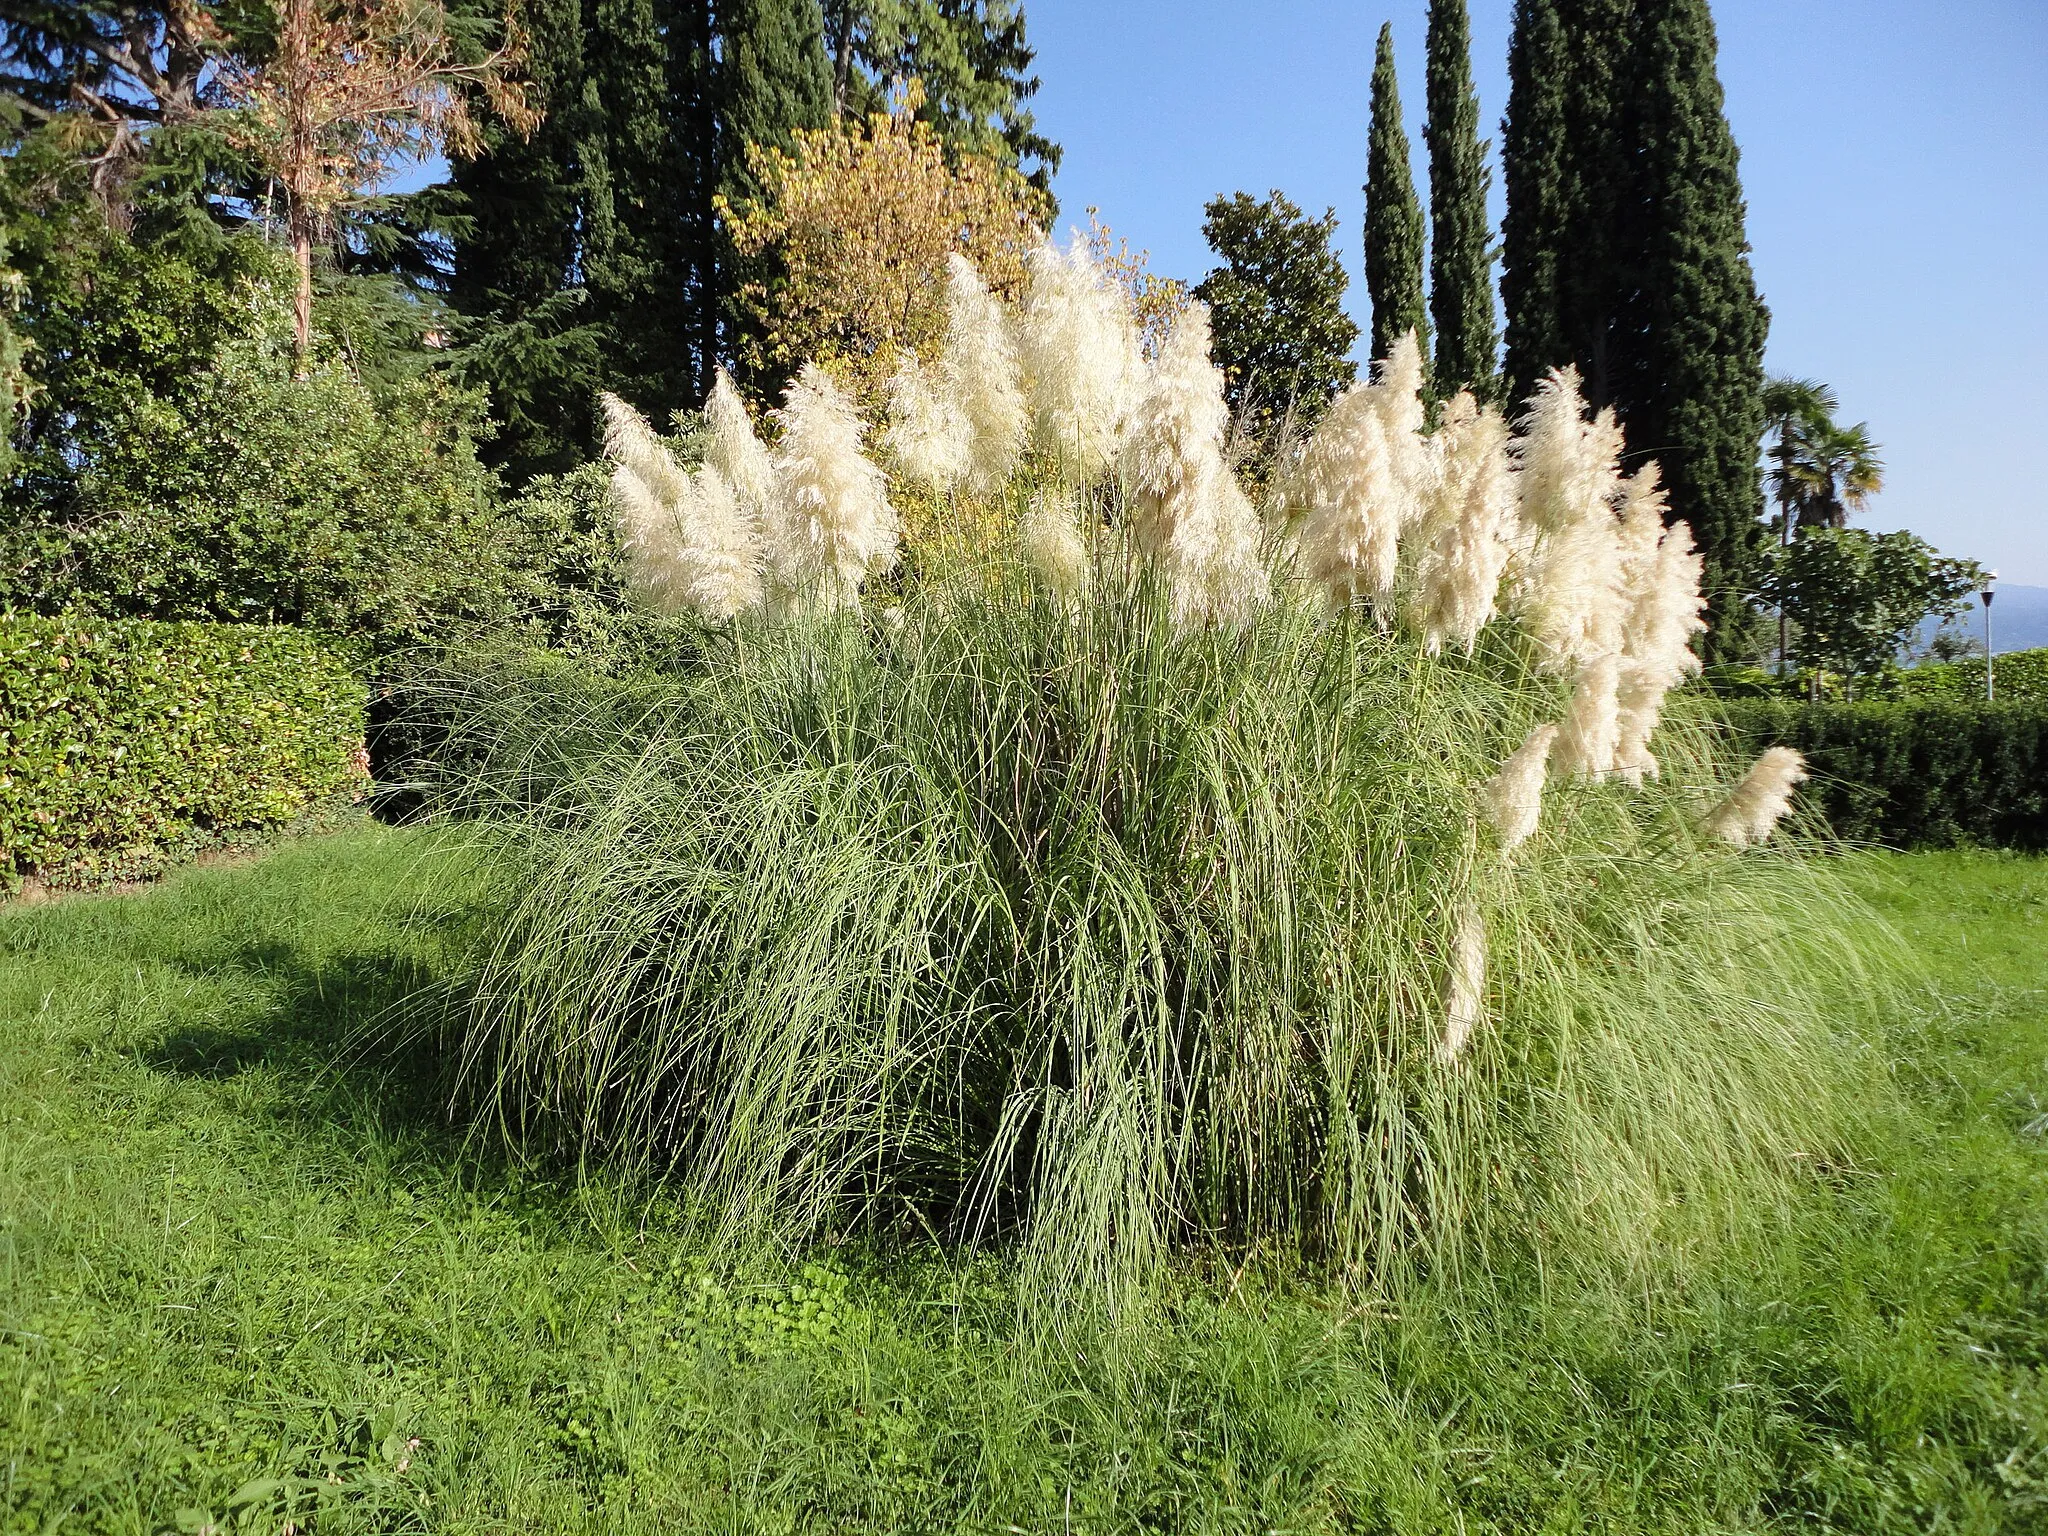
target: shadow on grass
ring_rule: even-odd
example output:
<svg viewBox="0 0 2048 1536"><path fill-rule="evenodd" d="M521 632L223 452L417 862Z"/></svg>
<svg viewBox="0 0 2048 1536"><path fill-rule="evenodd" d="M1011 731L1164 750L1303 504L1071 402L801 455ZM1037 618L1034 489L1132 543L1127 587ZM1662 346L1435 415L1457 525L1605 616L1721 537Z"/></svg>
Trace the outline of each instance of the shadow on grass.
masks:
<svg viewBox="0 0 2048 1536"><path fill-rule="evenodd" d="M385 946L324 955L266 938L177 957L174 964L197 980L252 983L260 995L230 1017L173 1025L139 1054L142 1064L170 1076L221 1083L252 1074L266 1074L277 1086L272 1110L301 1133L322 1133L357 1143L364 1137L413 1143L418 1151L474 1163L485 1149L460 1101L456 1061L468 996L460 968Z"/></svg>

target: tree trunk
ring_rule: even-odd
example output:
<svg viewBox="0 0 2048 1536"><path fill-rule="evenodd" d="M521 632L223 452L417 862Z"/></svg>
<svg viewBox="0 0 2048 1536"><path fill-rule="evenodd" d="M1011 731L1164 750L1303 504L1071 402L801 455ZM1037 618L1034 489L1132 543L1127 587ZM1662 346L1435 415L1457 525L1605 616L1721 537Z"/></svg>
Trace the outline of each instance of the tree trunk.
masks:
<svg viewBox="0 0 2048 1536"><path fill-rule="evenodd" d="M309 350L312 300L312 234L301 217L293 220L292 238L297 280L294 307L294 338L296 354L302 363Z"/></svg>

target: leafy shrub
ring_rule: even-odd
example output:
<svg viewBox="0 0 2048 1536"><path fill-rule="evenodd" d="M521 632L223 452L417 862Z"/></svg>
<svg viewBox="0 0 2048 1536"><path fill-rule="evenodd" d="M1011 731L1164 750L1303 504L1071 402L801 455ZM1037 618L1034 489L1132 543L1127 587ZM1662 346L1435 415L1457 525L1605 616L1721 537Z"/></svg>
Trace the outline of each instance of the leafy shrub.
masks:
<svg viewBox="0 0 2048 1536"><path fill-rule="evenodd" d="M12 884L25 874L84 883L148 872L172 850L233 832L277 827L324 801L353 796L365 788L364 693L350 652L329 639L294 629L11 615L0 617L0 879Z"/></svg>
<svg viewBox="0 0 2048 1536"><path fill-rule="evenodd" d="M356 343L372 329L357 295L330 300L312 357L294 356L286 295L290 283L275 254L252 236L144 243L80 215L30 224L23 317L33 394L16 436L20 460L0 523L0 605L39 612L307 626L368 637L384 653L452 629L560 606L563 580L588 563L587 537L544 502L507 504L476 450L487 429L483 398L427 368L432 352L365 354ZM57 228L76 238L77 251L53 240Z"/></svg>
<svg viewBox="0 0 2048 1536"><path fill-rule="evenodd" d="M1810 705L1787 700L1732 699L1723 705L1734 728L1754 746L1790 745L1807 757L1813 776L1799 793L1845 839L1904 847L1945 847L1974 844L2036 850L2048 847L2048 701L1985 702L1928 698Z"/></svg>
<svg viewBox="0 0 2048 1536"><path fill-rule="evenodd" d="M1896 681L1897 692L1908 698L1948 699L1963 702L1984 700L1986 688L1986 662L1981 655L1922 665L1900 673ZM2048 701L2048 647L2003 654L1996 658L1994 683L1997 700L2011 702Z"/></svg>

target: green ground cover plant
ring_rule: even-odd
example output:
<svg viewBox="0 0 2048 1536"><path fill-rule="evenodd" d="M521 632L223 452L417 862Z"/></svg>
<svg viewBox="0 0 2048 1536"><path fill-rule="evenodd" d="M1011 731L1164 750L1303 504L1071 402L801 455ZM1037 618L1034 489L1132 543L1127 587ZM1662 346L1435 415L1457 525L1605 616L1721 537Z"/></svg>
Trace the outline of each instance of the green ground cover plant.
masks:
<svg viewBox="0 0 2048 1536"><path fill-rule="evenodd" d="M150 893L0 911L0 1531L440 1532L730 1531L2017 1532L2048 1518L2048 865L1987 855L1855 856L1843 877L1912 944L1933 976L1873 1034L1897 1107L1853 1160L1824 1167L1736 1250L1699 1258L1676 1289L1634 1295L1528 1270L1409 1281L1375 1298L1180 1265L1162 1313L1065 1346L1018 1332L1014 1265L935 1249L919 1223L743 1268L701 1245L668 1193L517 1165L448 1128L445 1073L392 1029L393 1009L458 979L495 916L490 880L459 841L371 828L296 845L251 868L186 871Z"/></svg>
<svg viewBox="0 0 2048 1536"><path fill-rule="evenodd" d="M366 698L355 649L331 637L293 628L0 613L0 891L31 875L59 883L95 883L153 873L178 852L235 835L273 830L325 805L346 804L367 791Z"/></svg>

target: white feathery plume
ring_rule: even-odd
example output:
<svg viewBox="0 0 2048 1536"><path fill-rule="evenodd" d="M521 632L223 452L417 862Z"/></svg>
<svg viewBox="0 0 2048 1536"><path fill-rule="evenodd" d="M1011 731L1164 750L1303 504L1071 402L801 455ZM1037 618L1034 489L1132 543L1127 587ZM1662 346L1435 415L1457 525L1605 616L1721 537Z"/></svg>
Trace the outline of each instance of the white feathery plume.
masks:
<svg viewBox="0 0 2048 1536"><path fill-rule="evenodd" d="M1439 1057L1446 1063L1454 1063L1462 1056L1482 1016L1486 970L1486 931L1476 907L1468 903L1461 910L1451 952L1446 987L1444 1032L1439 1045Z"/></svg>
<svg viewBox="0 0 2048 1536"><path fill-rule="evenodd" d="M704 459L732 489L743 514L761 523L770 515L774 502L774 474L770 455L758 438L747 408L727 371L720 367L705 410L712 433Z"/></svg>
<svg viewBox="0 0 2048 1536"><path fill-rule="evenodd" d="M722 623L762 605L763 586L758 535L754 521L747 517L730 485L707 464L690 477L691 493L682 515L683 596L687 605L708 622Z"/></svg>
<svg viewBox="0 0 2048 1536"><path fill-rule="evenodd" d="M1703 832L1739 848L1766 841L1790 806L1794 786L1808 777L1803 757L1795 750L1783 746L1767 749L1727 796L1702 822Z"/></svg>
<svg viewBox="0 0 2048 1536"><path fill-rule="evenodd" d="M1089 549L1075 518L1073 507L1061 492L1056 490L1035 492L1019 525L1019 542L1022 553L1056 595L1071 601L1085 591L1090 573Z"/></svg>
<svg viewBox="0 0 2048 1536"><path fill-rule="evenodd" d="M948 321L942 371L945 383L969 425L968 483L983 494L1007 482L1017 466L1028 423L1011 320L1001 303L991 295L972 263L957 251L949 258Z"/></svg>
<svg viewBox="0 0 2048 1536"><path fill-rule="evenodd" d="M1383 426L1394 472L1408 493L1401 506L1403 527L1423 512L1435 468L1431 442L1426 436L1425 369L1418 337L1412 329L1394 342L1387 357L1375 367L1371 399Z"/></svg>
<svg viewBox="0 0 2048 1536"><path fill-rule="evenodd" d="M1556 761L1561 772L1582 777L1601 778L1614 769L1620 735L1619 696L1620 659L1610 653L1587 661L1578 668L1573 693L1561 726L1556 747Z"/></svg>
<svg viewBox="0 0 2048 1536"><path fill-rule="evenodd" d="M971 424L955 392L947 387L942 373L934 379L913 351L905 350L889 384L890 412L884 442L906 474L942 495L954 489L967 475L973 450Z"/></svg>
<svg viewBox="0 0 2048 1536"><path fill-rule="evenodd" d="M1124 425L1145 389L1146 370L1136 326L1123 299L1093 261L1078 237L1066 253L1048 241L1030 254L1028 284L1019 317L1018 348L1035 440L1067 484L1082 484L1099 477L1115 462Z"/></svg>
<svg viewBox="0 0 2048 1536"><path fill-rule="evenodd" d="M1538 648L1544 669L1559 674L1619 649L1627 602L1616 503L1623 489L1618 461L1624 442L1610 409L1586 422L1575 369L1550 374L1537 390L1517 444L1520 519L1528 536L1514 602Z"/></svg>
<svg viewBox="0 0 2048 1536"><path fill-rule="evenodd" d="M611 489L617 534L626 558L629 591L657 612L674 615L684 610L688 575L679 556L682 542L676 514L628 464L616 463L611 473Z"/></svg>
<svg viewBox="0 0 2048 1536"><path fill-rule="evenodd" d="M1470 653L1477 635L1494 614L1500 583L1512 550L1516 527L1516 510L1505 423L1495 409L1479 410L1470 394L1462 392L1445 407L1444 422L1434 440L1437 464L1428 487L1425 512L1417 540L1421 547L1416 566L1415 617L1427 654L1437 654L1448 640Z"/></svg>
<svg viewBox="0 0 2048 1536"><path fill-rule="evenodd" d="M1668 693L1701 665L1689 644L1692 635L1705 628L1700 584L1704 565L1683 522L1664 527L1665 501L1655 464L1648 464L1628 479L1621 534L1629 602L1623 624L1623 646L1619 693L1620 727L1616 758L1617 769L1633 783L1658 775L1658 763L1648 748Z"/></svg>
<svg viewBox="0 0 2048 1536"><path fill-rule="evenodd" d="M1260 524L1255 510L1223 460L1222 449L1229 416L1222 372L1210 360L1207 306L1193 304L1179 316L1150 372L1149 389L1132 419L1123 454L1132 537L1137 550L1151 560L1164 579L1180 622L1242 622L1268 595L1266 573L1259 556Z"/></svg>
<svg viewBox="0 0 2048 1536"><path fill-rule="evenodd" d="M1397 468L1373 385L1354 385L1331 404L1303 452L1291 481L1290 500L1296 519L1297 564L1303 575L1324 593L1333 606L1342 607L1361 596L1383 603L1392 593L1397 572L1400 536L1410 499Z"/></svg>
<svg viewBox="0 0 2048 1536"><path fill-rule="evenodd" d="M607 421L606 449L615 462L611 485L621 542L627 553L631 585L648 603L665 613L693 612L710 622L723 622L759 604L762 595L757 530L722 477L707 466L693 474L682 468L635 409L609 393L602 398Z"/></svg>
<svg viewBox="0 0 2048 1536"><path fill-rule="evenodd" d="M660 503L673 511L688 496L687 473L639 412L615 394L605 393L600 397L606 424L604 448L615 464L629 470Z"/></svg>
<svg viewBox="0 0 2048 1536"><path fill-rule="evenodd" d="M1536 533L1552 533L1581 519L1588 505L1609 503L1618 485L1610 467L1589 451L1585 404L1576 367L1550 371L1538 384L1517 427L1518 489L1523 521Z"/></svg>
<svg viewBox="0 0 2048 1536"><path fill-rule="evenodd" d="M1498 772L1483 785L1491 819L1500 836L1504 851L1511 852L1533 835L1539 824L1548 763L1560 727L1547 723L1532 730L1514 753L1504 760Z"/></svg>
<svg viewBox="0 0 2048 1536"><path fill-rule="evenodd" d="M779 514L774 534L784 547L771 553L771 568L781 574L797 605L830 609L857 604L860 587L870 573L894 566L900 531L897 514L886 498L885 476L862 452L863 425L853 405L832 378L816 365L807 363L789 387L777 416L782 431L774 459Z"/></svg>

